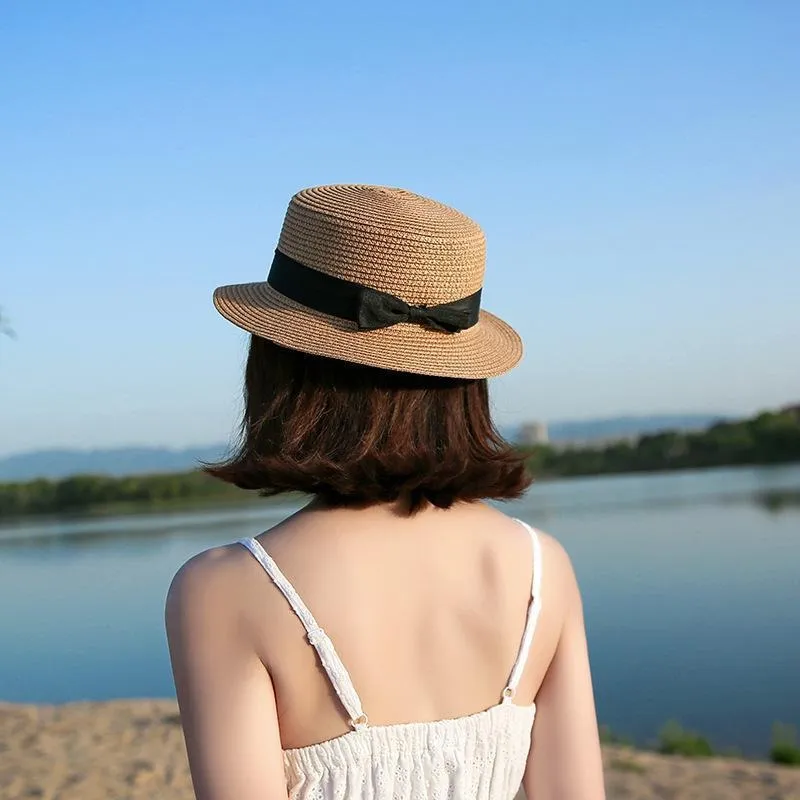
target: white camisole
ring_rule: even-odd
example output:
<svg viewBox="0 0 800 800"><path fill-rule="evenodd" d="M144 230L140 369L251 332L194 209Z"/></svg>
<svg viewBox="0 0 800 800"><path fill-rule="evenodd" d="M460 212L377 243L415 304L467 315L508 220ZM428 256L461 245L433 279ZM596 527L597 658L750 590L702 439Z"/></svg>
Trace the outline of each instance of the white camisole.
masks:
<svg viewBox="0 0 800 800"><path fill-rule="evenodd" d="M280 569L255 538L239 540L260 563L300 619L328 677L349 718L352 731L325 742L284 751L284 768L290 800L512 800L520 787L530 748L535 705L519 705L512 702L527 659L541 607L542 556L537 532L525 523L517 520L530 534L533 550L533 572L531 598L518 655L499 702L487 710L455 719L371 726L350 677L331 642Z"/></svg>

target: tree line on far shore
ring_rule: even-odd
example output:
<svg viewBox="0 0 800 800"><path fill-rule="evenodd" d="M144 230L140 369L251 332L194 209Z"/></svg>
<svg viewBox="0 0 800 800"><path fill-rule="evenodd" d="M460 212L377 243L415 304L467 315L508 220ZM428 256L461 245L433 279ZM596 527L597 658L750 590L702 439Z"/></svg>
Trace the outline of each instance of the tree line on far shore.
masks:
<svg viewBox="0 0 800 800"><path fill-rule="evenodd" d="M524 448L531 470L539 478L659 471L739 465L761 465L800 461L800 405L777 412L765 412L747 420L718 423L701 432L671 431L643 436L634 442L622 441L595 447L589 446L561 449L546 445ZM251 498L253 494L216 480L199 471L182 473L129 476L79 475L57 480L40 479L27 482L0 484L0 518L59 513L81 513L122 506L136 507L160 504L230 502Z"/></svg>
<svg viewBox="0 0 800 800"><path fill-rule="evenodd" d="M535 475L545 477L562 477L744 465L762 465L800 461L800 405L775 412L764 412L747 420L719 422L702 431L694 432L669 431L641 436L635 441L622 440L597 447L556 448L547 444L529 448L529 465Z"/></svg>
<svg viewBox="0 0 800 800"><path fill-rule="evenodd" d="M232 486L214 479L199 471L192 471L183 473L140 475L121 477L102 475L77 475L58 480L39 479L26 482L0 484L0 518L41 514L81 512L118 506L132 506L235 500L247 497L247 493Z"/></svg>

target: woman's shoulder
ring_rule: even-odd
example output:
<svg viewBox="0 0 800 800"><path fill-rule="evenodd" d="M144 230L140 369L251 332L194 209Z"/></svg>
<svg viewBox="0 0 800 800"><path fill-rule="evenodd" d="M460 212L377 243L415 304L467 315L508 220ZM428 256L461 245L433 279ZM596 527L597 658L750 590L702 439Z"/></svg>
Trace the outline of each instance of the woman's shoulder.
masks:
<svg viewBox="0 0 800 800"><path fill-rule="evenodd" d="M496 519L498 526L510 526L519 530L513 559L522 564L526 564L526 557L530 558L530 539L522 530L521 522L533 530L539 543L538 556L542 561L538 566L541 576L542 599L546 607L564 609L573 604L579 594L575 571L568 551L556 536L537 527L520 517L506 515L498 510Z"/></svg>
<svg viewBox="0 0 800 800"><path fill-rule="evenodd" d="M541 576L542 600L549 609L563 609L573 601L577 592L577 584L574 569L568 552L557 536L543 530L522 516L506 513L504 509L489 504L481 505L468 510L474 525L482 531L485 549L494 565L494 572L497 580L505 585L512 579L513 589L530 580L536 557L541 561L536 567ZM538 553L532 546L529 530L533 531L538 541Z"/></svg>
<svg viewBox="0 0 800 800"><path fill-rule="evenodd" d="M166 604L167 624L181 620L207 625L220 618L228 621L246 606L246 588L255 581L254 559L238 542L207 549L192 557L181 566L172 578L167 595Z"/></svg>
<svg viewBox="0 0 800 800"><path fill-rule="evenodd" d="M562 580L574 580L574 571L569 554L561 542L552 534L536 529L537 535L541 546L543 574L547 574L551 580L555 579Z"/></svg>
<svg viewBox="0 0 800 800"><path fill-rule="evenodd" d="M192 591L201 586L209 589L215 586L225 586L229 581L237 579L247 558L246 551L238 542L224 545L212 547L197 554L188 559L178 570L172 580L170 587L170 593L175 592L183 593Z"/></svg>
<svg viewBox="0 0 800 800"><path fill-rule="evenodd" d="M539 543L542 562L541 566L543 575L547 574L549 580L570 579L574 574L570 558L566 549L555 535L549 533L534 525L521 517L509 515L500 510L488 507L489 514L488 518L496 529L492 534L505 534L516 531L517 547L517 554L521 556L530 551L529 537L523 530L523 526L532 529Z"/></svg>

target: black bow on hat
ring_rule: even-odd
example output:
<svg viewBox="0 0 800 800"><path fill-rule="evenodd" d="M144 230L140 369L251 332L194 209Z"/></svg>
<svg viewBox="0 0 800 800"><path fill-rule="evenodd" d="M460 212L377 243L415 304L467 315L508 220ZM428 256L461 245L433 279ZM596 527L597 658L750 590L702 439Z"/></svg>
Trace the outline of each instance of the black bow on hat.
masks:
<svg viewBox="0 0 800 800"><path fill-rule="evenodd" d="M480 298L480 291L465 298L433 306L414 306L391 294L376 290L370 287L363 287L359 295L357 313L357 323L360 330L374 330L405 322L414 322L435 330L451 333L466 329L474 325L477 320Z"/></svg>

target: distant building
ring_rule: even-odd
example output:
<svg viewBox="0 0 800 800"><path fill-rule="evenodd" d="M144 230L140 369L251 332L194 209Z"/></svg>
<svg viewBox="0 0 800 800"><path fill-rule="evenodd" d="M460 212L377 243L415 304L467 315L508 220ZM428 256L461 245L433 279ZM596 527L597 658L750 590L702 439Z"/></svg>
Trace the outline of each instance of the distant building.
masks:
<svg viewBox="0 0 800 800"><path fill-rule="evenodd" d="M549 442L549 435L548 428L546 423L537 421L524 424L521 428L519 438L522 445L533 446L531 445L546 444Z"/></svg>

